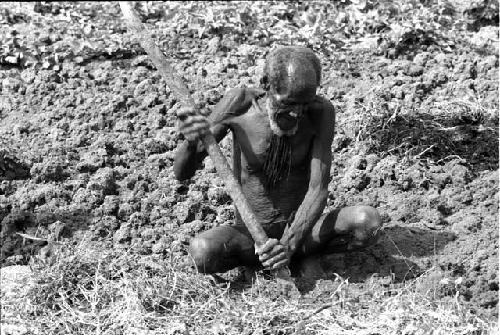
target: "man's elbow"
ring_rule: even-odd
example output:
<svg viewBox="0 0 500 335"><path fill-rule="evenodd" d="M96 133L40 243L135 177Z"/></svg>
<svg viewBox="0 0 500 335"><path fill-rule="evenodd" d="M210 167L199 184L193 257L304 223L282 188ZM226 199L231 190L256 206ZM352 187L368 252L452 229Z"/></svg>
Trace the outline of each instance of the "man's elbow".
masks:
<svg viewBox="0 0 500 335"><path fill-rule="evenodd" d="M196 154L193 149L190 148L189 143L186 141L180 144L175 155L173 165L174 175L177 180L181 181L189 179L195 174L196 170L196 160L195 156Z"/></svg>
<svg viewBox="0 0 500 335"><path fill-rule="evenodd" d="M173 167L174 173L175 178L180 181L188 180L194 176L195 170L186 166L185 162L177 157L174 161Z"/></svg>
<svg viewBox="0 0 500 335"><path fill-rule="evenodd" d="M190 165L187 158L185 157L185 153L181 151L179 151L175 157L173 165L174 175L177 180L182 181L189 179L194 175L195 171L192 167L188 166Z"/></svg>
<svg viewBox="0 0 500 335"><path fill-rule="evenodd" d="M191 178L192 176L193 175L189 175L182 169L177 167L177 169L174 164L174 172L175 178L179 181L183 181Z"/></svg>

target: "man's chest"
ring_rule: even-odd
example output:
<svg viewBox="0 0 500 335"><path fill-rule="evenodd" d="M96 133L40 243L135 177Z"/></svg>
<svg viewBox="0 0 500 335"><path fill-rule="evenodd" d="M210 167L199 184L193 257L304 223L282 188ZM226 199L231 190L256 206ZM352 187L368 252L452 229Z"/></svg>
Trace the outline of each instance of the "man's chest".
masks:
<svg viewBox="0 0 500 335"><path fill-rule="evenodd" d="M234 119L231 125L232 130L244 156L244 159L251 168L260 169L264 163L271 150L278 150L281 148L271 148L272 138L274 136L269 123L268 115L252 108L248 112ZM298 166L302 166L310 160L314 136L314 129L309 119L305 116L299 121L299 125L295 135L287 137L286 140L291 148L291 168Z"/></svg>

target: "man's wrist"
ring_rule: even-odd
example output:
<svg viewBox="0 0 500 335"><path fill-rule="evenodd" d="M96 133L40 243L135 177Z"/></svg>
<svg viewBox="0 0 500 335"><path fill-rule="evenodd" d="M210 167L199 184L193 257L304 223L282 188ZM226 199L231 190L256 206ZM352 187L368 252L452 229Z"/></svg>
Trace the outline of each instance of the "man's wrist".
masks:
<svg viewBox="0 0 500 335"><path fill-rule="evenodd" d="M293 255L296 249L296 247L292 244L290 243L289 239L285 238L283 238L280 240L280 244L285 248L287 253L289 256L290 257ZM285 237L284 235L283 237Z"/></svg>

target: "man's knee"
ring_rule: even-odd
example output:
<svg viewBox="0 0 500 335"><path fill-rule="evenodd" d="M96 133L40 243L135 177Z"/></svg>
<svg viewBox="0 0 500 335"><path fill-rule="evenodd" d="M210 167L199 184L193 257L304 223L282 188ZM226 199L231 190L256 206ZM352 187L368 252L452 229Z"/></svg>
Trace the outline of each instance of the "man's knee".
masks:
<svg viewBox="0 0 500 335"><path fill-rule="evenodd" d="M379 212L374 208L370 206L360 206L356 212L356 217L357 225L361 227L365 227L365 229L370 230L378 230L381 228L382 224L381 218Z"/></svg>
<svg viewBox="0 0 500 335"><path fill-rule="evenodd" d="M204 273L213 273L218 272L216 268L217 258L220 257L218 247L214 245L214 243L208 239L201 236L199 236L192 239L190 243L189 249L189 253L193 260L199 272Z"/></svg>
<svg viewBox="0 0 500 335"><path fill-rule="evenodd" d="M207 231L192 239L190 243L189 252L196 266L197 270L201 273L210 274L215 273L224 272L233 268L239 264L239 259L234 249L234 245L225 239L220 239L220 234L224 234L224 231L210 230L212 231Z"/></svg>
<svg viewBox="0 0 500 335"><path fill-rule="evenodd" d="M353 232L354 238L351 244L351 249L363 248L376 243L378 240L382 226L382 221L379 212L375 208L368 206L358 206L354 214L354 228Z"/></svg>

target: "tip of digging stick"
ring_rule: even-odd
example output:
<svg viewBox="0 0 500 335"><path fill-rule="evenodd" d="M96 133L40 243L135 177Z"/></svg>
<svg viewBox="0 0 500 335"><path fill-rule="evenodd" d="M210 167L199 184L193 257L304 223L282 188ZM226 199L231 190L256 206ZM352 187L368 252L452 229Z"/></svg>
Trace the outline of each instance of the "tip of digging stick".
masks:
<svg viewBox="0 0 500 335"><path fill-rule="evenodd" d="M292 276L291 278L291 273L288 267L284 267L277 269L275 274L278 281L279 282L282 284L291 285L295 286L295 281L294 283Z"/></svg>

